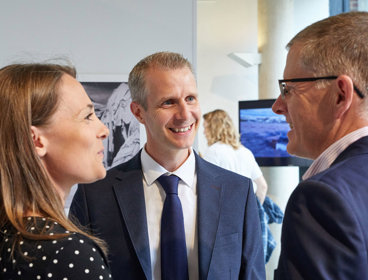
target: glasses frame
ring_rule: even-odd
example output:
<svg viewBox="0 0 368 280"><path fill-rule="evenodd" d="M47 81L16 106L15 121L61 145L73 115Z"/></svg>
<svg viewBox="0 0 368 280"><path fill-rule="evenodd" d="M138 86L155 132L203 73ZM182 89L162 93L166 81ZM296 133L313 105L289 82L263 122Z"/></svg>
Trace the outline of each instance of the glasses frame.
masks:
<svg viewBox="0 0 368 280"><path fill-rule="evenodd" d="M300 78L290 79L278 80L279 84L281 98L284 99L287 94L285 94L285 89L287 85L286 83L289 82L310 82L320 80L331 80L336 79L339 77L337 76L325 76L321 77L316 77ZM353 84L354 89L358 96L362 99L364 98L364 96L360 90Z"/></svg>

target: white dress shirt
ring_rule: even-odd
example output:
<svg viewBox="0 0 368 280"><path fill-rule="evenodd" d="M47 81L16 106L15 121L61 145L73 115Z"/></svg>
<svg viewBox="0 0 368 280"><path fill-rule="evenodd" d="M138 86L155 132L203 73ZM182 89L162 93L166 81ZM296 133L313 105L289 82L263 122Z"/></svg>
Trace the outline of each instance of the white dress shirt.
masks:
<svg viewBox="0 0 368 280"><path fill-rule="evenodd" d="M302 177L303 181L325 170L330 167L335 160L349 145L363 137L368 135L368 126L361 128L356 130L346 135L331 145L315 160Z"/></svg>
<svg viewBox="0 0 368 280"><path fill-rule="evenodd" d="M191 280L196 280L199 278L198 263L198 238L197 229L197 197L196 186L197 180L195 166L195 159L194 152L190 149L190 155L180 168L173 172L169 172L150 157L144 148L141 153L141 159L143 175L143 182L145 199L147 222L149 239L152 275L152 280L161 280L161 274L160 234L161 224L161 216L164 202L166 195L161 185L155 180L164 174L173 174L179 177L178 194L182 205L186 240L189 278Z"/></svg>

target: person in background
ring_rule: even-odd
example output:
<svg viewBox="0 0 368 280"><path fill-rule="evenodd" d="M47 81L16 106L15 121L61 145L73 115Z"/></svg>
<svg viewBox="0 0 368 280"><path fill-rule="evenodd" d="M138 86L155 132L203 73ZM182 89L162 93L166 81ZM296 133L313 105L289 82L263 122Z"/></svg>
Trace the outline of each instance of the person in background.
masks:
<svg viewBox="0 0 368 280"><path fill-rule="evenodd" d="M108 129L95 117L93 105L80 83L75 80L75 68L64 65L31 63L33 64L13 64L0 69L0 235L0 279L110 279L111 275L103 251L104 245L102 241L85 233L68 220L64 213L64 201L72 185L81 182L87 183L103 178L106 173L102 163L103 155L103 146L102 141L108 134Z"/></svg>
<svg viewBox="0 0 368 280"><path fill-rule="evenodd" d="M203 122L204 134L207 140L209 146L206 152L203 156L204 159L216 165L244 176L253 179L254 192L262 205L264 201L267 193L268 186L260 168L257 163L254 156L250 150L243 146L240 142L238 133L234 126L233 122L228 113L223 110L217 109L203 115L204 123Z"/></svg>
<svg viewBox="0 0 368 280"><path fill-rule="evenodd" d="M238 134L228 113L223 110L217 109L203 115L204 121L204 133L208 143L209 147L204 155L204 159L216 165L244 176L252 179L254 183L254 190L258 199L257 203L259 210L259 216L261 224L262 238L264 251L265 263L269 261L272 253L277 245L268 225L272 223L281 223L283 218L283 212L267 195L268 185L252 152L240 143Z"/></svg>
<svg viewBox="0 0 368 280"><path fill-rule="evenodd" d="M157 280L206 279L265 279L265 272L259 219L251 180L211 164L199 157L192 147L201 117L196 83L191 65L182 55L170 52L159 52L142 59L132 70L129 75L129 87L132 95L131 110L139 122L145 126L147 142L134 158L109 170L105 179L90 185L79 185L71 207L71 215L76 216L82 225L89 226L92 232L105 240L110 248L109 258L114 279L153 279ZM171 219L172 225L166 218L172 214L176 216Z"/></svg>
<svg viewBox="0 0 368 280"><path fill-rule="evenodd" d="M273 105L273 112L284 115L291 128L288 134L289 141L286 150L291 154L314 160L288 201L283 224L281 242L281 253L274 279L312 279L316 280L323 279L340 280L367 279L368 269L368 133L368 12L352 12L330 17L314 23L298 33L287 45L288 52L284 74L284 80L279 80L281 93Z"/></svg>

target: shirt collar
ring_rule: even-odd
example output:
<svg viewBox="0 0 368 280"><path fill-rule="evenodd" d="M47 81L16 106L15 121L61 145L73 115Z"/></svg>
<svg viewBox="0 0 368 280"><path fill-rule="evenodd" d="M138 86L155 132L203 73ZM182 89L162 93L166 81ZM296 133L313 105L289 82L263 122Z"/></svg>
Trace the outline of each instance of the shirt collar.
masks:
<svg viewBox="0 0 368 280"><path fill-rule="evenodd" d="M144 146L141 153L141 160L143 175L146 182L149 187L162 175L166 173L170 175L173 174L179 177L184 183L186 185L192 189L194 181L195 175L195 157L192 148L190 148L190 155L186 160L178 169L173 172L169 172L152 158L146 151Z"/></svg>
<svg viewBox="0 0 368 280"><path fill-rule="evenodd" d="M368 135L368 126L361 128L356 130L346 135L331 145L315 160L302 177L303 181L325 170L331 166L331 165L336 159L349 145L363 137Z"/></svg>

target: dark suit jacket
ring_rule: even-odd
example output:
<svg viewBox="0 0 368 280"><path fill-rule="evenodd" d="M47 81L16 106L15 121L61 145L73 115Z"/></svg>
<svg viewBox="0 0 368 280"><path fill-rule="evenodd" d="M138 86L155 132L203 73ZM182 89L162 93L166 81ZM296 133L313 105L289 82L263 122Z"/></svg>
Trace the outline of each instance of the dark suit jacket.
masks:
<svg viewBox="0 0 368 280"><path fill-rule="evenodd" d="M198 245L199 271L200 279L265 279L265 273L260 226L257 207L251 181L246 178L206 162L196 154L198 217ZM71 206L71 215L77 217L82 225L88 226L92 233L102 238L107 242L109 249L109 258L113 279L151 279L152 276L147 226L140 153L138 153L133 159L108 171L106 178L90 185L80 185Z"/></svg>
<svg viewBox="0 0 368 280"><path fill-rule="evenodd" d="M275 272L275 279L290 279L294 280L303 279L359 280L368 279L368 261L367 257L368 247L368 137L364 137L349 146L335 161L330 168L300 183L291 196L287 205L283 225L281 243L281 253L278 268Z"/></svg>

